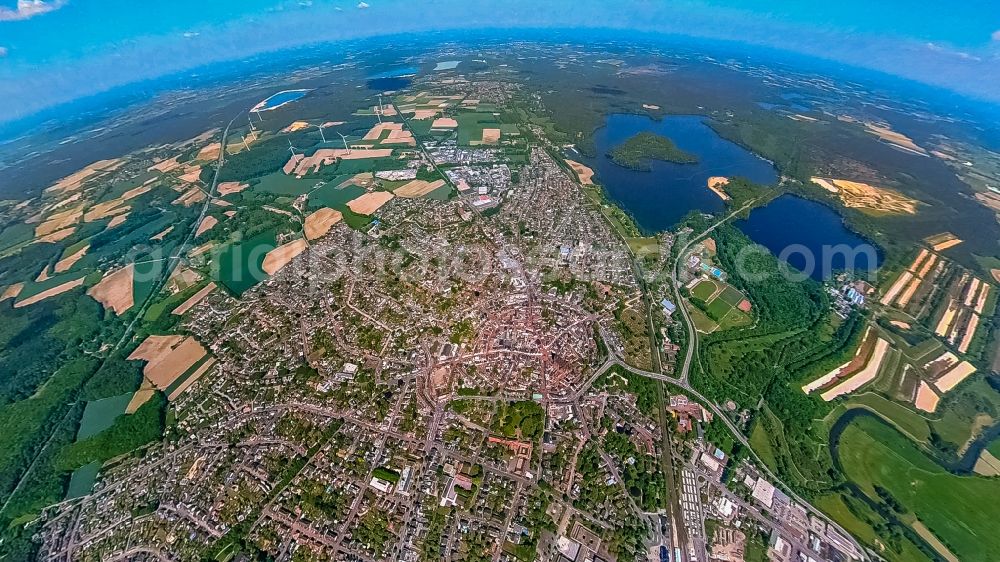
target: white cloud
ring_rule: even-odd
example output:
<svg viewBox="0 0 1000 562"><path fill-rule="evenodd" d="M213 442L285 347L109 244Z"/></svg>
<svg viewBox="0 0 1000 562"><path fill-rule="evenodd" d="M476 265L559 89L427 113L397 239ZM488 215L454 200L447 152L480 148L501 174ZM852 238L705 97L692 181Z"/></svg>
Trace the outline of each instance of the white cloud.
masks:
<svg viewBox="0 0 1000 562"><path fill-rule="evenodd" d="M359 4L357 6L358 9L365 9L369 8L369 4L363 1L361 2L359 2Z"/></svg>
<svg viewBox="0 0 1000 562"><path fill-rule="evenodd" d="M49 1L41 0L18 0L16 8L12 9L5 7L0 7L0 21L11 21L24 20L60 9L66 4L66 0L53 0Z"/></svg>
<svg viewBox="0 0 1000 562"><path fill-rule="evenodd" d="M191 31L187 32L183 32L183 37L188 39L197 37L201 34L199 32Z"/></svg>
<svg viewBox="0 0 1000 562"><path fill-rule="evenodd" d="M1000 29L998 29L991 34L991 39L994 41L1000 42Z"/></svg>
<svg viewBox="0 0 1000 562"><path fill-rule="evenodd" d="M8 50L6 47L0 47L0 58L6 57L7 56L9 51Z"/></svg>

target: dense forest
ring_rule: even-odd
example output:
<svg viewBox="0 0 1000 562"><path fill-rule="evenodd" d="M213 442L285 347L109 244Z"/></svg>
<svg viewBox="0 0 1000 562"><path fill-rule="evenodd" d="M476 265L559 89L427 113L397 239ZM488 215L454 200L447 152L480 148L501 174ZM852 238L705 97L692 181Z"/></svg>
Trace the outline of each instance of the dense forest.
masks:
<svg viewBox="0 0 1000 562"><path fill-rule="evenodd" d="M681 164L696 163L698 160L697 156L680 149L668 138L649 132L641 132L630 138L620 145L608 152L607 156L617 165L637 171L651 171L650 160L657 160Z"/></svg>

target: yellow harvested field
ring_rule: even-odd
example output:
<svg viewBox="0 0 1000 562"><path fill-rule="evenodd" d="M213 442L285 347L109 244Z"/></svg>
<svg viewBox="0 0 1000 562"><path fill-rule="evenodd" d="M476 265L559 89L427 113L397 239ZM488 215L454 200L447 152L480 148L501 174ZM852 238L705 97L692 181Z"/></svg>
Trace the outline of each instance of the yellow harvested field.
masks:
<svg viewBox="0 0 1000 562"><path fill-rule="evenodd" d="M223 213L227 218L231 218L237 214L237 211L233 210L228 210Z"/></svg>
<svg viewBox="0 0 1000 562"><path fill-rule="evenodd" d="M205 193L198 187L193 187L172 202L175 205L182 205L185 207L189 207L204 200L206 197Z"/></svg>
<svg viewBox="0 0 1000 562"><path fill-rule="evenodd" d="M868 132L878 137L882 140L892 145L910 152L927 156L928 154L926 150L915 144L915 142L904 134L894 131L887 125L878 124L866 121L865 126Z"/></svg>
<svg viewBox="0 0 1000 562"><path fill-rule="evenodd" d="M379 191L367 193L347 203L352 212L364 215L371 215L394 197L393 193Z"/></svg>
<svg viewBox="0 0 1000 562"><path fill-rule="evenodd" d="M413 119L416 120L422 120L434 118L438 115L439 111L438 109L415 109Z"/></svg>
<svg viewBox="0 0 1000 562"><path fill-rule="evenodd" d="M299 154L293 155L283 168L286 174L294 174L300 177L312 172L317 172L322 166L334 164L338 159L347 160L353 160L391 157L393 149L389 148L380 149L362 148L355 148L351 149L318 149L310 158Z"/></svg>
<svg viewBox="0 0 1000 562"><path fill-rule="evenodd" d="M954 299L950 299L945 312L937 325L934 332L939 336L943 337L947 334L956 314L959 309L956 305Z"/></svg>
<svg viewBox="0 0 1000 562"><path fill-rule="evenodd" d="M1000 283L1000 269L991 269L991 275L993 276L994 280Z"/></svg>
<svg viewBox="0 0 1000 562"><path fill-rule="evenodd" d="M201 365L186 379L179 385L167 396L168 400L174 400L184 392L192 385L200 379L210 368L214 366L216 362L215 358L210 358Z"/></svg>
<svg viewBox="0 0 1000 562"><path fill-rule="evenodd" d="M935 251L941 251L952 247L964 242L952 233L948 232L942 233L925 238L925 242L931 245Z"/></svg>
<svg viewBox="0 0 1000 562"><path fill-rule="evenodd" d="M326 235L334 225L342 220L343 216L341 212L337 210L329 208L321 208L306 217L304 225L304 232L307 240L314 240L322 237Z"/></svg>
<svg viewBox="0 0 1000 562"><path fill-rule="evenodd" d="M187 183L194 183L199 181L201 172L201 166L193 165L185 168L185 173L179 176L180 180Z"/></svg>
<svg viewBox="0 0 1000 562"><path fill-rule="evenodd" d="M1000 460L990 453L988 449L984 449L980 455L974 467L974 472L980 475L988 477L1000 476Z"/></svg>
<svg viewBox="0 0 1000 562"><path fill-rule="evenodd" d="M936 263L938 258L937 254L930 254L929 258L926 260L916 273L921 278L925 277L927 274Z"/></svg>
<svg viewBox="0 0 1000 562"><path fill-rule="evenodd" d="M891 319L890 324L899 328L907 330L911 329L911 325L909 323L897 320L892 320Z"/></svg>
<svg viewBox="0 0 1000 562"><path fill-rule="evenodd" d="M178 161L179 156L174 156L176 157L161 161L148 167L146 171L158 171L162 173L167 173L177 168L181 165Z"/></svg>
<svg viewBox="0 0 1000 562"><path fill-rule="evenodd" d="M126 212L126 213L113 217L108 223L105 229L112 229L125 223L130 213Z"/></svg>
<svg viewBox="0 0 1000 562"><path fill-rule="evenodd" d="M249 187L249 184L241 182L234 181L232 182L222 182L217 185L218 195L223 196L240 192Z"/></svg>
<svg viewBox="0 0 1000 562"><path fill-rule="evenodd" d="M215 247L216 243L215 241L210 241L202 245L192 249L189 253L189 257L196 257L204 254L210 251Z"/></svg>
<svg viewBox="0 0 1000 562"><path fill-rule="evenodd" d="M833 183L828 180L824 178L816 177L810 177L811 181L829 192L837 194L840 190Z"/></svg>
<svg viewBox="0 0 1000 562"><path fill-rule="evenodd" d="M497 128L488 128L484 129L483 128L481 144L495 144L500 141L501 135L501 130Z"/></svg>
<svg viewBox="0 0 1000 562"><path fill-rule="evenodd" d="M403 127L403 123L389 122L383 122L385 123L380 123L374 126L364 135L363 140L368 141L378 141L383 133L387 131L391 133L395 131L402 131Z"/></svg>
<svg viewBox="0 0 1000 562"><path fill-rule="evenodd" d="M368 189L367 188L375 186L374 175L370 172L365 172L356 174L338 185L337 188L340 189L353 185L354 185Z"/></svg>
<svg viewBox="0 0 1000 562"><path fill-rule="evenodd" d="M262 270L269 275L273 275L289 263L293 259L302 253L308 246L306 239L300 238L277 247L266 254L262 266Z"/></svg>
<svg viewBox="0 0 1000 562"><path fill-rule="evenodd" d="M83 217L85 222L93 222L105 218L128 212L132 207L122 204L119 200L115 199L107 202L97 204L87 210Z"/></svg>
<svg viewBox="0 0 1000 562"><path fill-rule="evenodd" d="M927 543L947 562L960 562L959 558L943 543L921 522L918 520L912 523L911 525L918 535Z"/></svg>
<svg viewBox="0 0 1000 562"><path fill-rule="evenodd" d="M844 363L828 373L803 386L802 389L805 394L809 394L833 382L846 372L848 373L856 371L863 366L864 362L871 350L871 346L869 338L871 334L871 328L869 325L861 339L861 343L852 359ZM863 353L866 357L862 358Z"/></svg>
<svg viewBox="0 0 1000 562"><path fill-rule="evenodd" d="M114 170L124 164L124 159L109 159L95 162L80 170L70 175L63 178L45 190L47 192L65 192L74 191L80 188L84 182L96 176L101 175Z"/></svg>
<svg viewBox="0 0 1000 562"><path fill-rule="evenodd" d="M0 294L0 302L4 301L8 299L16 299L20 293L24 286L24 283L16 283L6 287L2 294Z"/></svg>
<svg viewBox="0 0 1000 562"><path fill-rule="evenodd" d="M813 177L811 180L830 192L833 187L846 208L852 208L865 209L881 213L894 214L916 214L919 202L903 195L897 191L860 182L841 179Z"/></svg>
<svg viewBox="0 0 1000 562"><path fill-rule="evenodd" d="M454 119L450 118L438 118L433 121L431 128L434 129L438 129L455 128L458 126L458 122Z"/></svg>
<svg viewBox="0 0 1000 562"><path fill-rule="evenodd" d="M114 272L104 276L101 281L88 290L87 294L99 302L107 309L112 309L118 316L132 308L134 301L133 289L134 283L134 264L130 264Z"/></svg>
<svg viewBox="0 0 1000 562"><path fill-rule="evenodd" d="M48 267L42 269L42 270L35 279L35 283L42 283L49 279L48 271Z"/></svg>
<svg viewBox="0 0 1000 562"><path fill-rule="evenodd" d="M889 349L889 342L881 338L878 338L874 350L865 367L861 371L827 391L820 395L824 401L829 401L843 395L851 393L875 379L886 354Z"/></svg>
<svg viewBox="0 0 1000 562"><path fill-rule="evenodd" d="M920 410L930 413L934 412L941 398L934 391L929 384L923 381L920 381L915 400L915 407Z"/></svg>
<svg viewBox="0 0 1000 562"><path fill-rule="evenodd" d="M914 260L908 268L912 272L916 273L919 269L919 267L923 262L923 260L931 253L925 248L921 248L920 251Z"/></svg>
<svg viewBox="0 0 1000 562"><path fill-rule="evenodd" d="M412 198L426 195L445 185L443 178L432 182L421 180L413 180L392 191L397 196L407 198Z"/></svg>
<svg viewBox="0 0 1000 562"><path fill-rule="evenodd" d="M933 246L936 251L941 251L955 246L961 244L963 240L956 238L937 244Z"/></svg>
<svg viewBox="0 0 1000 562"><path fill-rule="evenodd" d="M173 310L171 314L178 315L182 315L202 301L206 297L217 287L216 282L211 282L193 295L183 303Z"/></svg>
<svg viewBox="0 0 1000 562"><path fill-rule="evenodd" d="M125 414L132 414L136 411L151 398L155 395L156 390L150 382L144 379L140 388L140 389L135 392L125 410Z"/></svg>
<svg viewBox="0 0 1000 562"><path fill-rule="evenodd" d="M289 125L279 131L282 133L290 133L295 132L306 129L310 127L309 123L305 121L294 121Z"/></svg>
<svg viewBox="0 0 1000 562"><path fill-rule="evenodd" d="M880 300L881 304L886 305L894 301L900 292L910 282L914 275L908 271L904 271L885 294L884 294Z"/></svg>
<svg viewBox="0 0 1000 562"><path fill-rule="evenodd" d="M983 312L992 287L984 282L981 285L981 289L978 297L976 301L974 309L976 313L981 315Z"/></svg>
<svg viewBox="0 0 1000 562"><path fill-rule="evenodd" d="M567 159L565 161L577 175L581 184L586 185L594 185L592 180L594 173L592 169L581 163Z"/></svg>
<svg viewBox="0 0 1000 562"><path fill-rule="evenodd" d="M963 300L963 304L966 306L972 306L973 302L977 295L981 283L978 278L973 277L970 283L965 289Z"/></svg>
<svg viewBox="0 0 1000 562"><path fill-rule="evenodd" d="M79 222L84 213L82 205L74 208L51 215L43 222L35 228L35 236L40 238L71 226Z"/></svg>
<svg viewBox="0 0 1000 562"><path fill-rule="evenodd" d="M166 288L173 293L181 291L195 284L202 279L202 276L194 270L187 267L182 266L173 270L167 282Z"/></svg>
<svg viewBox="0 0 1000 562"><path fill-rule="evenodd" d="M215 142L216 143L211 143L202 148L198 153L195 159L205 161L213 161L218 159L221 151L221 143Z"/></svg>
<svg viewBox="0 0 1000 562"><path fill-rule="evenodd" d="M36 241L40 242L55 243L64 240L76 232L76 226L70 226L70 227L54 232L45 236L39 237Z"/></svg>
<svg viewBox="0 0 1000 562"><path fill-rule="evenodd" d="M201 235L215 227L218 223L218 219L214 216L208 215L203 218L196 231L195 237L201 236Z"/></svg>
<svg viewBox="0 0 1000 562"><path fill-rule="evenodd" d="M922 282L921 277L913 277L912 281L907 286L905 290L901 294L897 302L897 306L901 308L905 308Z"/></svg>
<svg viewBox="0 0 1000 562"><path fill-rule="evenodd" d="M176 335L161 336L151 335L127 358L131 360L145 360L144 375L153 385L161 390L165 390L180 376L186 372L205 356L207 352L195 338Z"/></svg>
<svg viewBox="0 0 1000 562"><path fill-rule="evenodd" d="M173 224L167 228L159 233L151 237L150 240L155 241L162 241L163 238L171 232L172 232L174 228Z"/></svg>
<svg viewBox="0 0 1000 562"><path fill-rule="evenodd" d="M730 196L724 191L723 187L729 183L729 179L726 177L718 176L708 177L707 183L707 187L724 201L730 200Z"/></svg>
<svg viewBox="0 0 1000 562"><path fill-rule="evenodd" d="M977 314L972 314L966 326L965 331L958 347L959 353L966 353L971 343L980 322L980 316Z"/></svg>
<svg viewBox="0 0 1000 562"><path fill-rule="evenodd" d="M36 294L14 303L14 308L20 308L31 305L49 298L69 291L77 287L82 286L84 279L83 277L69 281Z"/></svg>
<svg viewBox="0 0 1000 562"><path fill-rule="evenodd" d="M942 393L948 392L976 371L975 367L967 361L963 361L952 368L934 382L935 387Z"/></svg>

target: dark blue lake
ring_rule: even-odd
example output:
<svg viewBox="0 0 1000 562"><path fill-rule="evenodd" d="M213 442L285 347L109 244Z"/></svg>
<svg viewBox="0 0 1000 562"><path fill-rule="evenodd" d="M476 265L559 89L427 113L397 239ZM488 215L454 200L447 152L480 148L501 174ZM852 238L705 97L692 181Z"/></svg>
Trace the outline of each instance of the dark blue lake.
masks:
<svg viewBox="0 0 1000 562"><path fill-rule="evenodd" d="M880 265L883 256L878 248L846 227L842 219L834 210L822 204L792 195L782 195L765 206L753 210L747 219L738 221L734 224L755 242L761 245L793 267L817 280L822 280L831 276L834 272L848 269L865 278Z"/></svg>
<svg viewBox="0 0 1000 562"><path fill-rule="evenodd" d="M602 185L610 198L633 216L640 228L650 233L670 228L693 209L712 213L724 210L724 202L706 187L710 176L741 176L762 184L774 184L778 178L777 172L770 163L736 144L721 138L705 124L702 116L668 116L658 121L642 115L612 114L607 119L606 125L595 132L596 158L588 158L572 152L570 157L579 159L595 171L596 180ZM699 162L692 164L680 164L658 161L651 161L651 171L637 171L618 166L607 157L607 152L644 130L670 138L681 149L697 155Z"/></svg>
<svg viewBox="0 0 1000 562"><path fill-rule="evenodd" d="M410 66L410 67L395 68L374 74L367 78L366 85L369 89L379 91L386 91L402 89L407 87L411 84L413 76L420 71L417 67Z"/></svg>

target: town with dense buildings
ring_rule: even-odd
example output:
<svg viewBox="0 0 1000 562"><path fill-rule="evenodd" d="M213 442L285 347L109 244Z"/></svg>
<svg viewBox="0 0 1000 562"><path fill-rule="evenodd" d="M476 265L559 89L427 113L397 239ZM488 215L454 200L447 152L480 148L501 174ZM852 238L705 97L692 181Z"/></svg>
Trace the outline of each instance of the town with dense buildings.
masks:
<svg viewBox="0 0 1000 562"><path fill-rule="evenodd" d="M170 560L600 562L843 562L881 559L878 548L831 514L830 494L787 482L801 452L779 427L789 411L765 400L779 383L811 403L878 410L887 403L931 413L976 370L966 353L980 348L996 299L994 285L941 254L952 240L933 240L884 287L846 272L815 286L813 324L768 332L775 303L729 266L734 236L727 222L766 198L713 176L708 185L728 206L716 215L697 213L676 229L648 235L606 197L564 137L555 135L543 97L501 69L469 76L450 70L368 96L345 112L301 115L295 109L315 95L306 90L283 91L196 139L93 165L54 186L30 219L34 236L68 243L59 260L32 281L6 286L2 299L27 308L81 288L121 325L118 342L86 351L134 366L138 391L87 402L80 431L66 440L70 449L149 414L163 430L128 450L71 456L68 492L30 521L40 560ZM788 378L745 392L762 355L737 355L727 334L741 329L763 347L782 345L803 333L829 349L822 352L796 340L783 358L814 375L807 380ZM862 205L888 197L869 185L819 178L821 188ZM935 333L922 345L901 333L922 324ZM114 235L146 249L110 252ZM888 201L910 214L916 204L895 193ZM811 409L820 425L833 414ZM884 513L882 504L854 509ZM903 510L890 520L913 522ZM784 364L765 367L785 376Z"/></svg>

